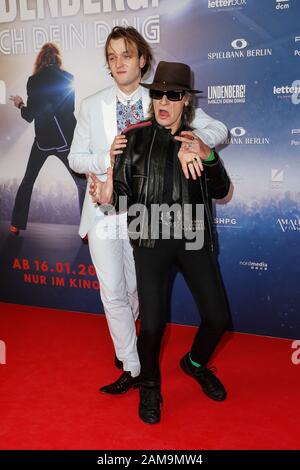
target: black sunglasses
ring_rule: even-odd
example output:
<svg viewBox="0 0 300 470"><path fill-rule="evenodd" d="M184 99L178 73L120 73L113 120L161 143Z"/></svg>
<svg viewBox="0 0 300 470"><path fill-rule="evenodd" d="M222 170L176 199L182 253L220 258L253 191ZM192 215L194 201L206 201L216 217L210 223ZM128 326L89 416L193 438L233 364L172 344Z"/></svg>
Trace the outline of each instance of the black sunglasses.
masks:
<svg viewBox="0 0 300 470"><path fill-rule="evenodd" d="M162 99L165 94L167 98L167 99L171 101L181 101L183 98L185 94L185 91L175 91L171 90L167 91L162 91L158 90L150 89L150 97L153 99L158 100Z"/></svg>

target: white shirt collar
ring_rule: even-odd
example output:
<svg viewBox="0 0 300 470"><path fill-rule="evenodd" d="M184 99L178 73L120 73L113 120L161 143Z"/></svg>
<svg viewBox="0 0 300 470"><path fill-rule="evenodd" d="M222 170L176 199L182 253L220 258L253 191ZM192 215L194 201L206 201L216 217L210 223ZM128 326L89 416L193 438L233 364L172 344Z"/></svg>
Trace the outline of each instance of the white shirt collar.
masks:
<svg viewBox="0 0 300 470"><path fill-rule="evenodd" d="M120 102L125 105L132 105L142 98L142 88L139 84L138 88L132 93L133 94L127 95L123 92L117 87L116 88L117 93L117 97ZM128 102L129 100L129 104Z"/></svg>

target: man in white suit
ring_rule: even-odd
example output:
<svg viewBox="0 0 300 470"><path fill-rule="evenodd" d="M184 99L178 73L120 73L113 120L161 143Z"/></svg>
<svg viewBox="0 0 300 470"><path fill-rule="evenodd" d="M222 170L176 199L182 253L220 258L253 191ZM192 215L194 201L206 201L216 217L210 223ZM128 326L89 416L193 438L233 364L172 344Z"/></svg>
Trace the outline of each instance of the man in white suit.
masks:
<svg viewBox="0 0 300 470"><path fill-rule="evenodd" d="M107 63L115 84L83 100L78 118L73 141L68 159L70 167L78 173L95 173L101 181L105 181L108 167L113 166L115 156L121 153L126 144L126 139L122 132L128 126L147 118L150 99L148 90L140 86L141 79L150 70L153 57L150 47L134 27L115 27L107 38L105 49ZM137 350L135 321L138 315L138 304L135 269L131 246L127 234L127 214L105 215L89 195L89 184L88 184L82 212L79 234L82 238L88 235L90 253L100 284L101 298L115 350L116 358L123 364L123 374L114 382L99 389L103 393L120 394L137 385L140 366ZM201 141L212 148L223 142L227 136L227 129L222 123L213 119L198 108L193 125L195 129L193 137L199 144L199 155ZM188 150L188 136L177 137Z"/></svg>

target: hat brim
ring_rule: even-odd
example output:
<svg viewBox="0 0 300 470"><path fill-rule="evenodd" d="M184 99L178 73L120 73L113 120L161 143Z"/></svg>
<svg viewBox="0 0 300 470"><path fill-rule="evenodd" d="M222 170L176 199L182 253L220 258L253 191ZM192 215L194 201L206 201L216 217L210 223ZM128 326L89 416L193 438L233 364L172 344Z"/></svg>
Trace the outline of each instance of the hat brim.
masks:
<svg viewBox="0 0 300 470"><path fill-rule="evenodd" d="M157 82L153 82L152 84L142 83L139 84L145 88L161 91L186 91L190 93L203 93L203 91L198 90L194 90L184 86L179 87L178 84L164 84Z"/></svg>

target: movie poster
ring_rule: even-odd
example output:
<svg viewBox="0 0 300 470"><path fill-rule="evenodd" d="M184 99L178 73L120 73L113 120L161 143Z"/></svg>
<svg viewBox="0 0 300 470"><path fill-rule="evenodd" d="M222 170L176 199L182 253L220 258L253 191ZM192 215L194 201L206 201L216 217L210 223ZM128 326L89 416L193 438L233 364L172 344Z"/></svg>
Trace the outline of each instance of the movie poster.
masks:
<svg viewBox="0 0 300 470"><path fill-rule="evenodd" d="M113 83L105 62L104 45L108 34L114 25L131 25L138 29L152 46L157 64L161 60L187 62L194 72L195 87L203 91L198 104L206 113L225 123L229 130L228 140L218 150L231 178L233 189L232 199L226 204L216 204L214 215L219 247L219 260L228 296L234 328L238 331L291 338L300 337L299 302L299 251L300 222L299 157L300 131L299 117L300 88L299 59L300 55L299 4L293 0L101 0L0 0L0 301L42 306L89 313L102 313L99 284L89 254L88 245L77 235L80 216L80 184L72 177L62 157L67 147L61 135L60 158L52 154L43 163L35 179L26 218L26 228L17 235L10 233L17 193L24 176L35 136L34 124L25 120L9 98L19 94L26 104L28 79L32 74L36 57L45 42L55 42L61 50L64 70L75 78L69 82L69 96L74 100L76 117L82 99ZM172 290L172 321L184 324L197 324L199 320L195 304L182 278L179 274ZM44 139L52 140L50 128ZM18 203L25 208L25 198Z"/></svg>

